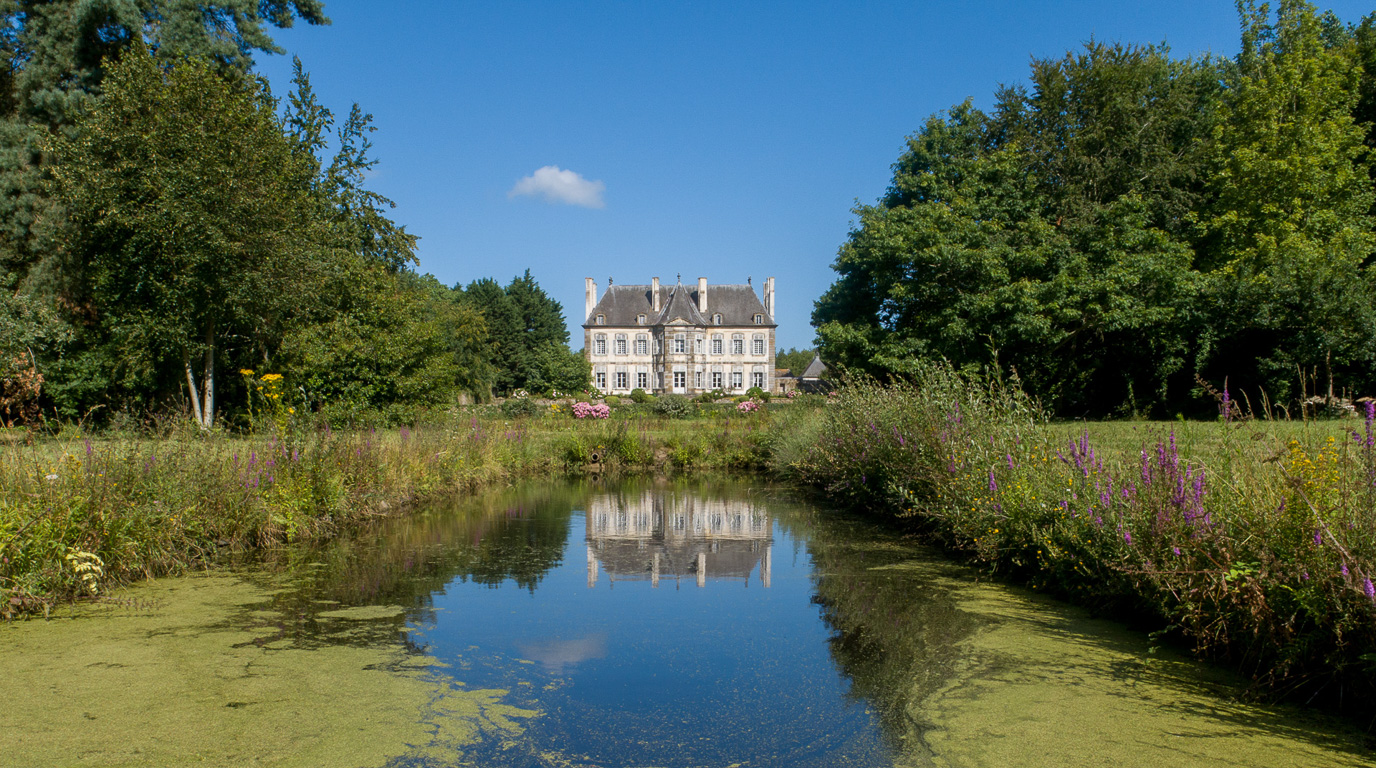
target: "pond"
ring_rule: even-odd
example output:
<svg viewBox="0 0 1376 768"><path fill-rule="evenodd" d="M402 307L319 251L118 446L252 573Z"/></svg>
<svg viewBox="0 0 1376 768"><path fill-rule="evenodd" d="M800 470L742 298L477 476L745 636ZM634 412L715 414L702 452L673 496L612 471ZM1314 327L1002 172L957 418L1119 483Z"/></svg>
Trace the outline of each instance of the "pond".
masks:
<svg viewBox="0 0 1376 768"><path fill-rule="evenodd" d="M613 484L549 482L435 505L326 546L277 551L271 561L140 585L53 617L0 627L1 763L28 766L602 766L608 768L766 766L1376 766L1362 733L1309 712L1243 703L1239 680L1149 644L1145 637L1033 593L996 584L881 526L791 500L785 490L748 482L640 482Z"/></svg>

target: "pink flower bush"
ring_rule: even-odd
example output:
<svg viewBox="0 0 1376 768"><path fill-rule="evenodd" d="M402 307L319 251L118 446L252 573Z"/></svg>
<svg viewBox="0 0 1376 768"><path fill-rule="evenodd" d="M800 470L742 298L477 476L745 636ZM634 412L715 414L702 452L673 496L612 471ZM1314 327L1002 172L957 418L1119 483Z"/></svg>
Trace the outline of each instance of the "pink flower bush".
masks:
<svg viewBox="0 0 1376 768"><path fill-rule="evenodd" d="M605 419L609 417L610 413L610 407L604 404L593 405L585 402L578 402L573 405L572 411L575 417L579 419L590 418Z"/></svg>
<svg viewBox="0 0 1376 768"><path fill-rule="evenodd" d="M736 406L738 411L744 413L748 413L756 411L760 409L760 404L753 400L748 400L740 403Z"/></svg>

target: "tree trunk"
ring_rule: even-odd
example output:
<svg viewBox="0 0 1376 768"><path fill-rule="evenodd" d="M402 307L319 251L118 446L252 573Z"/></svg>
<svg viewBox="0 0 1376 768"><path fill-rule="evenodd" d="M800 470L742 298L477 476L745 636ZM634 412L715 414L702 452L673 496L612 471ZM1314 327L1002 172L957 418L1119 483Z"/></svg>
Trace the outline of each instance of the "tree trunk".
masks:
<svg viewBox="0 0 1376 768"><path fill-rule="evenodd" d="M215 390L215 353L213 325L208 325L206 331L206 344L203 403L204 403L202 426L206 429L212 428L215 416L214 394Z"/></svg>
<svg viewBox="0 0 1376 768"><path fill-rule="evenodd" d="M202 412L200 402L199 392L194 378L194 374L190 360L189 352L184 350L183 355L184 366L189 390L189 394L193 408L193 412L196 423L203 426Z"/></svg>

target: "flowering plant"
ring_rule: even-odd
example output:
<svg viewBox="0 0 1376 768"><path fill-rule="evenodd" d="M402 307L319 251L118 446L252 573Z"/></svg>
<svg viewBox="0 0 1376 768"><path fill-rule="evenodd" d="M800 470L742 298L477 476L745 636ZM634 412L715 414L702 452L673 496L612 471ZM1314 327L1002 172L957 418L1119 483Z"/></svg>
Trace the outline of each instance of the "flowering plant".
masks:
<svg viewBox="0 0 1376 768"><path fill-rule="evenodd" d="M756 400L748 400L738 404L736 407L739 412L746 413L754 412L760 410L761 406Z"/></svg>
<svg viewBox="0 0 1376 768"><path fill-rule="evenodd" d="M573 413L576 418L581 419L590 418L605 419L609 417L610 413L610 407L604 404L593 405L585 402L578 402L573 405Z"/></svg>

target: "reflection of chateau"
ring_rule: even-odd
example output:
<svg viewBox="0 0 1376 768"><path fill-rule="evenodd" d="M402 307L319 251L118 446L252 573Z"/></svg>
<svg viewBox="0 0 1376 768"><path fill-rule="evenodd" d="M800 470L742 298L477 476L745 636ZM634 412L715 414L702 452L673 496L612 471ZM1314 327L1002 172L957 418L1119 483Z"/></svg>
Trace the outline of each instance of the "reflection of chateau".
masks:
<svg viewBox="0 0 1376 768"><path fill-rule="evenodd" d="M747 583L757 565L764 588L770 587L771 573L772 521L766 512L742 500L710 500L688 497L670 497L647 491L637 497L603 495L591 499L587 513L587 535L588 587L594 587L602 570L611 581L648 580L657 587L661 579L694 578L698 587L704 586L707 579L738 579Z"/></svg>

